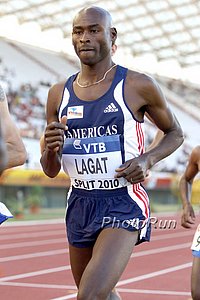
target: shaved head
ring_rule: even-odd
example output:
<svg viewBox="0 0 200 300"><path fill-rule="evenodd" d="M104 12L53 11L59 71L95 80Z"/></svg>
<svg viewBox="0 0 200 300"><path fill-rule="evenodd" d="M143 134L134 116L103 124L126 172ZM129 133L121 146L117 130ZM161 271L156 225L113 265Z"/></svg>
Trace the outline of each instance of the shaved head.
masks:
<svg viewBox="0 0 200 300"><path fill-rule="evenodd" d="M107 25L110 29L113 25L112 22L112 18L109 12L105 10L102 8L94 6L90 6L85 8L84 8L80 10L74 18L73 22L73 26L74 24L79 17L83 15L93 14L97 15L106 22Z"/></svg>

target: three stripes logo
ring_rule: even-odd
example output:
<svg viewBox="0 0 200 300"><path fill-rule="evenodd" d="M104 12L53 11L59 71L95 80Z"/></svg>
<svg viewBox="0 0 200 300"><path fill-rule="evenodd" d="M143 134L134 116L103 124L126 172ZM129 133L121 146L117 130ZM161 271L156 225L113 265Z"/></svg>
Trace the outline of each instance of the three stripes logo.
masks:
<svg viewBox="0 0 200 300"><path fill-rule="evenodd" d="M117 112L118 110L118 109L115 105L114 103L111 103L105 108L104 113Z"/></svg>

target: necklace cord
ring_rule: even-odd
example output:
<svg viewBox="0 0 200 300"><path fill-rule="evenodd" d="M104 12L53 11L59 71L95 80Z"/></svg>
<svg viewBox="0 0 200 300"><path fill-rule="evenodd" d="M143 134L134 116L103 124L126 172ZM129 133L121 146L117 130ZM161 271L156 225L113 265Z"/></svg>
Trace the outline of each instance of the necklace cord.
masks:
<svg viewBox="0 0 200 300"><path fill-rule="evenodd" d="M113 68L117 66L115 63L113 66L106 71L101 79L93 83L84 85L80 84L79 80L80 78L80 72L78 73L76 83L77 81L77 85L82 88L85 88L98 84L104 80L105 80L105 79L107 75Z"/></svg>

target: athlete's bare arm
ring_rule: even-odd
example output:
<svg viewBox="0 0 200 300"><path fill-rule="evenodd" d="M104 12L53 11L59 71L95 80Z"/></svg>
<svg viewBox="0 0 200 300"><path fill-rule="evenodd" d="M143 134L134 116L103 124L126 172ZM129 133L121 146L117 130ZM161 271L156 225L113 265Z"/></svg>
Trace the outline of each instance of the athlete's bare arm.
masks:
<svg viewBox="0 0 200 300"><path fill-rule="evenodd" d="M43 150L41 158L41 164L44 172L47 176L51 177L55 177L59 173L61 166L61 156L64 139L64 130L66 130L66 117L62 118L60 123L57 116L57 111L62 98L62 94L64 86L64 83L60 83L53 86L49 91L47 102L47 126L44 133L44 137L41 138L40 142L41 150Z"/></svg>
<svg viewBox="0 0 200 300"><path fill-rule="evenodd" d="M135 72L132 72L128 74L125 86L125 98L129 107L138 121L143 121L145 112L147 112L150 117L158 128L163 132L163 136L157 144L157 145L138 157L127 161L124 165L117 169L117 173L116 177L124 177L133 183L137 183L143 181L145 178L148 170L159 161L166 157L176 150L183 142L183 133L180 125L168 106L166 101L157 83L151 78L143 74L139 74Z"/></svg>
<svg viewBox="0 0 200 300"><path fill-rule="evenodd" d="M0 122L0 176L6 167L7 163L7 155L6 148L3 137L2 129L1 124L1 119Z"/></svg>
<svg viewBox="0 0 200 300"><path fill-rule="evenodd" d="M4 142L5 142L8 160L6 166L7 169L13 167L18 166L24 164L26 160L27 154L18 129L15 125L14 121L13 121L9 112L8 107L7 99L2 87L0 85L0 112L1 124L4 138Z"/></svg>
<svg viewBox="0 0 200 300"><path fill-rule="evenodd" d="M181 223L183 227L188 228L192 227L195 221L195 216L194 211L191 204L191 196L192 184L195 177L200 170L200 146L196 146L193 150L190 156L186 169L184 173L181 177L179 185L180 193L183 209L181 220Z"/></svg>

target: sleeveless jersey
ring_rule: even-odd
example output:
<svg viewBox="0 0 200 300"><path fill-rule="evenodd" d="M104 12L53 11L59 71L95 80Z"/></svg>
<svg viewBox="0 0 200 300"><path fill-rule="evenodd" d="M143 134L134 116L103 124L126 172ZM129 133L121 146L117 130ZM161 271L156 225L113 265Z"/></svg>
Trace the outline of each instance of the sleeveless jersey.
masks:
<svg viewBox="0 0 200 300"><path fill-rule="evenodd" d="M75 94L73 88L73 82L76 78L77 74L72 75L67 81L64 88L62 100L58 112L58 116L60 119L63 115L67 115L67 123L68 129L63 149L62 157L63 169L71 177L71 183L73 187L88 190L100 189L101 190L112 190L130 185L125 178L115 178L115 169L126 161L142 154L144 150L144 137L143 122L138 122L128 107L124 98L124 86L127 73L127 68L117 65L115 75L113 81L108 91L102 96L96 100L88 101L79 99Z"/></svg>

